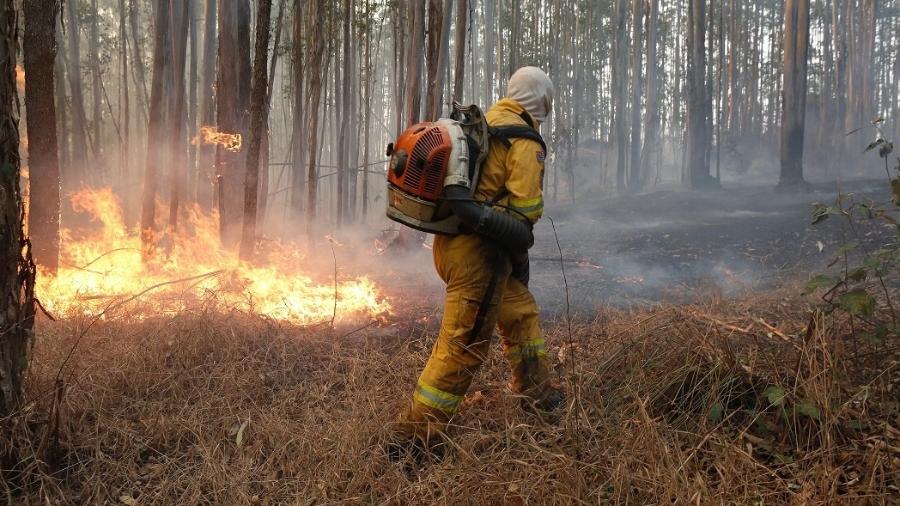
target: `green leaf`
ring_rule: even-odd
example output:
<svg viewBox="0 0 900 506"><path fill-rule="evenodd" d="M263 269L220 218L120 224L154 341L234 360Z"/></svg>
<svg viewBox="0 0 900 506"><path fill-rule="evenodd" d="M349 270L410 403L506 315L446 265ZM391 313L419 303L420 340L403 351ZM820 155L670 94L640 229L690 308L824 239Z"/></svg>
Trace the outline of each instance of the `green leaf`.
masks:
<svg viewBox="0 0 900 506"><path fill-rule="evenodd" d="M781 406L784 404L784 400L786 396L786 392L783 388L776 386L769 386L763 393L763 394L772 406Z"/></svg>
<svg viewBox="0 0 900 506"><path fill-rule="evenodd" d="M891 184L892 200L895 205L900 205L900 179L892 179ZM900 166L898 166L898 170L900 170Z"/></svg>
<svg viewBox="0 0 900 506"><path fill-rule="evenodd" d="M871 315L875 307L875 300L867 293L865 289L855 289L842 294L839 298L839 303L840 307L852 315Z"/></svg>
<svg viewBox="0 0 900 506"><path fill-rule="evenodd" d="M860 241L851 241L843 244L837 249L836 254L838 256L842 256L847 253L854 250L860 246Z"/></svg>
<svg viewBox="0 0 900 506"><path fill-rule="evenodd" d="M708 416L710 420L715 423L718 423L722 421L724 413L724 406L721 402L717 402L712 405Z"/></svg>
<svg viewBox="0 0 900 506"><path fill-rule="evenodd" d="M821 412L819 408L813 403L808 399L803 399L801 402L797 403L796 408L799 413L815 420L820 420L821 416Z"/></svg>
<svg viewBox="0 0 900 506"><path fill-rule="evenodd" d="M837 277L821 274L814 277L807 282L804 294L809 294L814 292L820 288L831 288L841 281Z"/></svg>
<svg viewBox="0 0 900 506"><path fill-rule="evenodd" d="M862 267L858 267L851 270L847 273L847 278L851 280L856 282L860 282L865 280L868 274L866 268Z"/></svg>

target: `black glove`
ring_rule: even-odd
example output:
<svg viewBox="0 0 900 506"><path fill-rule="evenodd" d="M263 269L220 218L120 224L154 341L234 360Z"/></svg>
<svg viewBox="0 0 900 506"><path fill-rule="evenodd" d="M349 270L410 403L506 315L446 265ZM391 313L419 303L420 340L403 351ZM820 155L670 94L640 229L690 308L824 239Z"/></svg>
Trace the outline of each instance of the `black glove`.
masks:
<svg viewBox="0 0 900 506"><path fill-rule="evenodd" d="M512 269L511 276L527 287L529 283L530 275L530 264L528 252L518 253L511 254L511 259Z"/></svg>

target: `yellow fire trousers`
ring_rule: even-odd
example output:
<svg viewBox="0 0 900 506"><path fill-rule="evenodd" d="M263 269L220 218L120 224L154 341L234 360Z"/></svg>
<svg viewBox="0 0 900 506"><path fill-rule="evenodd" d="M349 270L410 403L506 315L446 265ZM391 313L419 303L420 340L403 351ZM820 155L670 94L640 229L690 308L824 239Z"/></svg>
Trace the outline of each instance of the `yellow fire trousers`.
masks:
<svg viewBox="0 0 900 506"><path fill-rule="evenodd" d="M542 395L549 375L546 349L539 323L539 311L533 296L525 285L510 276L511 266L508 254L485 239L476 235L436 236L433 249L434 261L439 275L447 285L442 324L430 357L418 380L412 399L400 418L398 432L426 440L445 429L447 423L457 410L478 368L487 357L494 328L499 326L502 349L511 367L512 379L510 386L513 391L537 399Z"/></svg>

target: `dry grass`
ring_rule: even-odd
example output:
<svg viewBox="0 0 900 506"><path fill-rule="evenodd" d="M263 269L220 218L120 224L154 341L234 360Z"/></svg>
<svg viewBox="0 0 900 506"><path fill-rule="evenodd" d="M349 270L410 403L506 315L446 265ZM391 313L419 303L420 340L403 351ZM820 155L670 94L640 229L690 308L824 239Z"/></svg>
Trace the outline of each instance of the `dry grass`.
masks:
<svg viewBox="0 0 900 506"><path fill-rule="evenodd" d="M28 388L32 403L21 416L5 421L2 454L7 456L0 491L12 503L267 504L371 502L405 504L596 503L799 504L849 502L881 504L897 501L900 469L897 340L872 345L845 337L844 324L829 317L798 317L797 302L711 303L630 311L610 310L575 320L573 347L560 321L547 324L556 370L572 401L564 411L543 418L523 413L505 387L507 369L499 352L483 367L452 429L454 447L444 458L416 468L387 461L379 449L387 426L407 397L434 338L433 324L406 324L340 336L327 329L297 329L240 314L184 314L156 321L99 323L84 333L86 322L41 323ZM54 380L75 339L85 334L59 382ZM781 398L773 386L784 388L783 406L770 405Z"/></svg>

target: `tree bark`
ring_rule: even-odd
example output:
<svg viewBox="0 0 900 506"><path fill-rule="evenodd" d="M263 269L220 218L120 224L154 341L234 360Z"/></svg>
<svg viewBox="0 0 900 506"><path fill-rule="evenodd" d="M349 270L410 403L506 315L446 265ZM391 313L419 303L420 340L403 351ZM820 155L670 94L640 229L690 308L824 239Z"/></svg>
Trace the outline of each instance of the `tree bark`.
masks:
<svg viewBox="0 0 900 506"><path fill-rule="evenodd" d="M349 145L351 98L351 56L350 35L351 15L353 8L353 0L344 0L343 25L343 41L342 48L343 62L343 77L340 90L341 96L340 123L339 127L338 144L336 219L337 227L342 226L348 209L347 199L348 193L347 177L349 172ZM335 88L335 93L339 92Z"/></svg>
<svg viewBox="0 0 900 506"><path fill-rule="evenodd" d="M4 167L0 174L0 235L3 239L0 250L0 311L4 315L0 320L0 420L20 409L23 399L23 385L28 362L28 352L33 334L34 312L33 296L35 268L31 258L30 246L24 233L22 219L24 212L20 188L20 168L18 123L19 117L15 66L17 59L17 25L15 3L3 1L0 5L0 167ZM52 66L52 59L45 63Z"/></svg>
<svg viewBox="0 0 900 506"><path fill-rule="evenodd" d="M651 170L651 156L657 147L660 122L659 99L659 87L657 55L659 0L649 0L647 48L647 92L646 105L647 115L646 128L643 149L640 157L641 163L641 186L647 183Z"/></svg>
<svg viewBox="0 0 900 506"><path fill-rule="evenodd" d="M170 9L172 0L157 0L156 17L154 25L154 59L149 110L148 134L140 226L143 252L145 258L153 257L156 241L156 199L158 184L158 173L161 160L159 148L162 144L163 100L164 84L167 67L171 65Z"/></svg>
<svg viewBox="0 0 900 506"><path fill-rule="evenodd" d="M408 56L406 88L405 92L407 109L405 125L411 125L420 121L421 117L421 84L422 64L425 42L424 7L423 0L411 0L409 18L409 33Z"/></svg>
<svg viewBox="0 0 900 506"><path fill-rule="evenodd" d="M256 42L254 54L253 74L250 104L250 136L247 151L246 177L244 187L244 210L240 256L241 260L248 262L253 261L256 238L256 227L259 165L262 133L267 127L268 110L267 103L268 83L267 76L268 48L270 36L271 0L258 0L256 23Z"/></svg>
<svg viewBox="0 0 900 506"><path fill-rule="evenodd" d="M319 16L324 14L324 0L311 0L308 19L307 32L310 36L308 46L310 51L309 64L309 83L308 90L310 105L307 113L308 153L308 159L306 212L307 234L310 240L315 239L314 228L316 216L317 196L318 125L319 115L319 107L322 89L322 74L321 69L325 43L324 39L325 35L318 29L322 21Z"/></svg>
<svg viewBox="0 0 900 506"><path fill-rule="evenodd" d="M80 66L80 48L79 25L74 5L66 4L67 15L68 47L69 51L68 72L71 100L72 126L72 165L75 173L82 178L86 175L87 167L87 137L86 130L87 126Z"/></svg>
<svg viewBox="0 0 900 506"><path fill-rule="evenodd" d="M466 57L465 58L466 46L468 6L468 0L457 0L456 27L455 50L455 65L454 78L453 101L462 103L463 95Z"/></svg>
<svg viewBox="0 0 900 506"><path fill-rule="evenodd" d="M101 138L102 132L102 79L100 66L99 43L99 12L97 0L92 0L91 7L91 21L89 25L89 53L91 76L92 106L93 107L92 118L92 149L94 156L95 163L103 161L102 154L102 142Z"/></svg>
<svg viewBox="0 0 900 506"><path fill-rule="evenodd" d="M170 179L169 228L171 232L177 231L179 210L185 190L188 169L187 144L185 136L185 129L187 124L186 109L186 94L185 77L187 42L189 28L190 6L192 0L181 0L170 7L170 12L172 32L173 62L170 74L170 87L173 92L168 129L170 135L168 145L170 153L169 174Z"/></svg>
<svg viewBox="0 0 900 506"><path fill-rule="evenodd" d="M781 169L779 187L795 187L804 185L802 164L804 144L807 85L807 70L809 31L809 17L810 9L809 0L786 0L784 22L784 43L783 47L784 61L782 97L782 125L780 141L780 151Z"/></svg>
<svg viewBox="0 0 900 506"><path fill-rule="evenodd" d="M25 19L24 44L24 60L27 82L25 89L25 99L27 112L28 152L28 163L30 178L30 191L28 205L29 233L34 240L35 261L50 272L55 273L58 268L60 208L60 179L57 138L55 93L56 27L59 6L56 0L24 0L23 5Z"/></svg>
<svg viewBox="0 0 900 506"><path fill-rule="evenodd" d="M640 169L641 165L641 105L642 83L642 40L643 0L633 0L632 11L632 54L631 69L632 73L631 120L631 141L630 164L631 172L628 185L630 191L635 192L640 191L641 181Z"/></svg>
<svg viewBox="0 0 900 506"><path fill-rule="evenodd" d="M217 63L217 0L206 0L206 9L204 23L204 38L202 76L200 124L204 126L213 126L216 121L216 97L215 86ZM209 210L213 208L215 181L215 146L202 144L198 147L199 153L197 191L197 201L203 210Z"/></svg>
<svg viewBox="0 0 900 506"><path fill-rule="evenodd" d="M250 57L250 9L249 0L220 0L218 8L219 22L218 72L216 89L217 107L217 122L219 131L231 134L240 134L244 141L248 138L248 116L251 80ZM216 155L220 233L223 244L231 246L239 242L241 235L242 220L244 208L244 183L246 175L246 147L237 152L230 152L218 145Z"/></svg>
<svg viewBox="0 0 900 506"><path fill-rule="evenodd" d="M710 133L708 129L708 120L711 108L706 79L705 22L705 0L689 0L688 19L688 51L687 86L688 100L687 109L688 121L686 151L686 159L690 176L690 184L692 188L701 188L717 186L716 180L710 176L709 165L710 141Z"/></svg>
<svg viewBox="0 0 900 506"><path fill-rule="evenodd" d="M626 169L627 141L625 124L627 83L627 52L626 7L625 0L616 0L615 15L615 30L614 59L612 67L613 93L615 104L614 119L617 159L617 189L621 194L626 188Z"/></svg>
<svg viewBox="0 0 900 506"><path fill-rule="evenodd" d="M305 177L304 170L306 138L304 135L305 107L310 98L304 91L305 71L303 57L303 41L304 7L307 0L294 0L292 47L293 51L292 69L293 73L292 85L293 97L292 122L293 129L291 142L292 148L292 163L290 179L290 216L295 220L299 220L303 212L303 186Z"/></svg>

